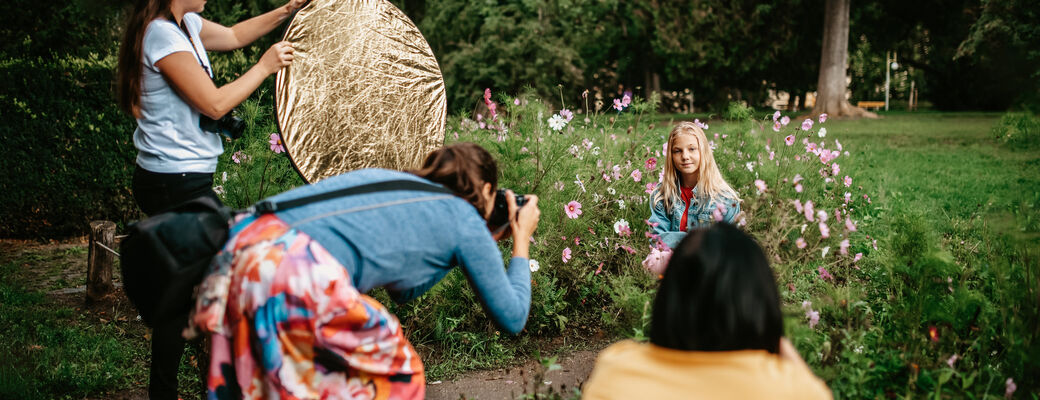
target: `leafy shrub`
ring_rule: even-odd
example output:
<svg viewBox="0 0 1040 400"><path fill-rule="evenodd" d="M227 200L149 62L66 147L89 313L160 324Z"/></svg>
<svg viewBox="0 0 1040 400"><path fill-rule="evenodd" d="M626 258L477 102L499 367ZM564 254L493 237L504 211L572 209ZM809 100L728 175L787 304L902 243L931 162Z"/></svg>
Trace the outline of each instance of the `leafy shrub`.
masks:
<svg viewBox="0 0 1040 400"><path fill-rule="evenodd" d="M5 173L0 199L4 206L0 211L0 235L7 237L58 237L85 232L90 221L99 219L126 221L138 215L129 188L136 154L132 145L133 121L118 110L111 95L113 60L94 57L84 59L71 57L55 59L35 58L30 59L14 58L0 63L0 112L6 119L0 134L5 140L5 156L0 159L0 167Z"/></svg>
<svg viewBox="0 0 1040 400"><path fill-rule="evenodd" d="M1011 148L1029 150L1040 148L1040 117L1030 112L1009 112L1004 115L998 123L994 126L993 131L994 136L998 142Z"/></svg>

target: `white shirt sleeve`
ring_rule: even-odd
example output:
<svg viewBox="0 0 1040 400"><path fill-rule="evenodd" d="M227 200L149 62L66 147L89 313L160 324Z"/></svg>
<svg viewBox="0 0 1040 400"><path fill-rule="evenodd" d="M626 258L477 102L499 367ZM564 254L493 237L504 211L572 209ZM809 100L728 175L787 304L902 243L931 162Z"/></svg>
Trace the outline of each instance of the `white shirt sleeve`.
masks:
<svg viewBox="0 0 1040 400"><path fill-rule="evenodd" d="M170 21L160 19L156 19L151 22L146 30L143 42L143 60L146 67L154 71L159 72L158 68L155 67L155 63L167 56L176 52L193 52L191 45L187 38L177 25ZM201 28L201 20L199 24Z"/></svg>

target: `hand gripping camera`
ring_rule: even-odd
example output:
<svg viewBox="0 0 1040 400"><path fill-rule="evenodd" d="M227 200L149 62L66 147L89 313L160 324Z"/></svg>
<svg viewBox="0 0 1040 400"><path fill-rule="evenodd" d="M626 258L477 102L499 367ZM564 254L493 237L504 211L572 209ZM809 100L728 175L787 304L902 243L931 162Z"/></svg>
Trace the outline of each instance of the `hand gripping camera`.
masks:
<svg viewBox="0 0 1040 400"><path fill-rule="evenodd" d="M515 218L515 215L509 215L507 199L508 194L506 189L498 189L495 196L492 213L488 221L489 228L490 226L493 232L497 232L503 228L508 226L511 219ZM522 195L514 193L516 204L518 208L523 207L526 202L526 198Z"/></svg>

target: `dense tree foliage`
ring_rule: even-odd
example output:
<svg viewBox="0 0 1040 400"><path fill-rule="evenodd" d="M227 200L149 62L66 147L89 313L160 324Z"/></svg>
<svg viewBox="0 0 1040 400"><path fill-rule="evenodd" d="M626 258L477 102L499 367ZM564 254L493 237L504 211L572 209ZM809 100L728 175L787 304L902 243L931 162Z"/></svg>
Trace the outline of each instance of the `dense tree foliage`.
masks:
<svg viewBox="0 0 1040 400"><path fill-rule="evenodd" d="M541 97L585 109L581 93L590 90L589 106L605 109L627 89L648 98L650 90L661 93L663 111L718 110L731 99L761 107L775 90L799 95L816 89L820 61L824 0L779 0L775 2L704 0L441 0L391 0L415 21L435 51L445 77L451 113L470 112L480 104L485 87L497 94L513 94L529 88ZM0 58L0 113L7 121L0 129L0 137L16 150L0 161L6 175L0 192L2 235L22 236L72 233L91 219L125 220L136 213L126 188L134 152L130 140L134 120L116 111L111 92L123 12L129 1L75 0L52 2L16 0L0 3ZM1040 104L1040 12L1030 0L856 0L851 3L849 19L849 87L855 100L880 100L883 95L885 53L897 54L902 67L892 74L893 99L907 99L911 82L920 90L920 98L942 109L999 109ZM279 35L278 31L239 51L211 54L218 84L224 84L246 70ZM203 16L227 25L285 3L281 0L209 1ZM70 191L69 182L90 182L92 190ZM265 85L253 97L269 101L272 87ZM50 227L44 233L32 221L46 221Z"/></svg>

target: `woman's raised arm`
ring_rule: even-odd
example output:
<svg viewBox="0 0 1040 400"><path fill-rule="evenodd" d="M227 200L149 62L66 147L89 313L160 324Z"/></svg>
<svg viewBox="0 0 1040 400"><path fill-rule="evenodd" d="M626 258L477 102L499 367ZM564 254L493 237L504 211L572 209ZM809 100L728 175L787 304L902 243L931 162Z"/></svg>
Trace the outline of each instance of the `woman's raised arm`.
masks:
<svg viewBox="0 0 1040 400"><path fill-rule="evenodd" d="M303 6L308 0L289 0L285 5L263 14L238 23L229 28L220 24L204 19L200 33L200 37L206 50L219 51L226 51L238 49L247 46L262 36L270 32L278 26L296 10Z"/></svg>
<svg viewBox="0 0 1040 400"><path fill-rule="evenodd" d="M175 52L157 61L155 65L170 84L187 103L202 114L214 119L220 118L247 98L263 81L269 75L290 64L293 58L293 49L291 44L283 41L275 44L266 52L257 63L244 74L232 82L218 88L198 63L195 54L188 52Z"/></svg>

